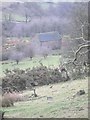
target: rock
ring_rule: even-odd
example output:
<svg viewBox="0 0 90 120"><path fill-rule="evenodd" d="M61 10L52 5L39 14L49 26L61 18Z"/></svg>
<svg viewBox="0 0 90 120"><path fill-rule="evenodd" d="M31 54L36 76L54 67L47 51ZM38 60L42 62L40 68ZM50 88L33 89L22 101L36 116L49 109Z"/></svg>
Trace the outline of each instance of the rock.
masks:
<svg viewBox="0 0 90 120"><path fill-rule="evenodd" d="M43 115L40 115L40 117L43 117Z"/></svg>
<svg viewBox="0 0 90 120"><path fill-rule="evenodd" d="M80 109L79 107L79 111L81 111L85 109L81 107Z"/></svg>
<svg viewBox="0 0 90 120"><path fill-rule="evenodd" d="M50 86L51 89L53 86Z"/></svg>
<svg viewBox="0 0 90 120"><path fill-rule="evenodd" d="M84 95L85 93L85 91L83 90L79 90L77 93L77 95Z"/></svg>
<svg viewBox="0 0 90 120"><path fill-rule="evenodd" d="M47 97L47 99L48 103L53 102L53 97Z"/></svg>
<svg viewBox="0 0 90 120"><path fill-rule="evenodd" d="M79 90L75 95L74 94L72 98L75 98L76 96L80 96L85 94L85 91L83 90Z"/></svg>

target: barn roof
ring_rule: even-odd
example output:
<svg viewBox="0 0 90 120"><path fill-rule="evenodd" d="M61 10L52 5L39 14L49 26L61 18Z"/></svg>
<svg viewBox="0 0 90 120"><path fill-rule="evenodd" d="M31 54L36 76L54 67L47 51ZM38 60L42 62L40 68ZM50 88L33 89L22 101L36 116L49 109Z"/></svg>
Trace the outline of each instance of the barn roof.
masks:
<svg viewBox="0 0 90 120"><path fill-rule="evenodd" d="M60 39L60 34L56 31L54 32L41 33L38 35L40 42L51 41L61 40Z"/></svg>

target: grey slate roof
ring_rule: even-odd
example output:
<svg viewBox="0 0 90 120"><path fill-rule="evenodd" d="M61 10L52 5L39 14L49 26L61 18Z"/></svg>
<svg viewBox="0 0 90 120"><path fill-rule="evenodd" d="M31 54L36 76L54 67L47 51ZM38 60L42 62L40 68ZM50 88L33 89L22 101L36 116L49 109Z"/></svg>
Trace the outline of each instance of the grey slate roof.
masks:
<svg viewBox="0 0 90 120"><path fill-rule="evenodd" d="M56 31L54 32L50 32L42 33L38 34L38 35L40 42L53 41L60 40L60 34Z"/></svg>

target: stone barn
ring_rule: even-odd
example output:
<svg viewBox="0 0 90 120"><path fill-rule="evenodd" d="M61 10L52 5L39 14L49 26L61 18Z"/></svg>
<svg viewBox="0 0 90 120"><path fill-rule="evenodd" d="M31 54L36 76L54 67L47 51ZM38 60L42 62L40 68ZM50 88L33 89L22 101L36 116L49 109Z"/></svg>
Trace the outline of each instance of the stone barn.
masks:
<svg viewBox="0 0 90 120"><path fill-rule="evenodd" d="M61 38L60 34L56 31L52 32L50 32L40 33L35 36L32 41L34 45L34 46L41 47L47 47L54 50L55 49L60 49L61 45Z"/></svg>

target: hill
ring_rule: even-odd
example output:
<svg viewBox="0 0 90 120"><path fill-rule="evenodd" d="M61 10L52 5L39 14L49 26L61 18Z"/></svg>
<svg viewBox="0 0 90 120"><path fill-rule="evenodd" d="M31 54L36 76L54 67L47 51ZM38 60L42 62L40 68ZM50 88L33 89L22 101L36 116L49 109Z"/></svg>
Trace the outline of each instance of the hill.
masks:
<svg viewBox="0 0 90 120"><path fill-rule="evenodd" d="M24 118L24 117L29 118L40 118L38 117L47 118L88 118L88 82L87 78L81 80L81 79L74 81L69 81L65 83L54 84L51 89L51 85L47 85L42 87L37 87L36 90L38 97L29 99L32 93L32 91L23 91L24 101L15 103L15 106L9 108L5 108L2 110L6 111L5 117L14 118L14 117L21 118L21 117ZM73 95L75 95L80 89L84 89L85 90L85 94L80 96L76 95L78 96L73 97Z"/></svg>
<svg viewBox="0 0 90 120"><path fill-rule="evenodd" d="M16 21L25 21L25 15L27 11L27 15L33 18L36 18L44 16L46 17L47 16L67 17L69 12L72 12L70 11L74 8L74 4L66 2L59 3L49 2L28 2L25 1L21 2L2 2L2 16L3 20L5 20L5 16L6 16L8 20L8 15L12 16L11 17L11 20Z"/></svg>

